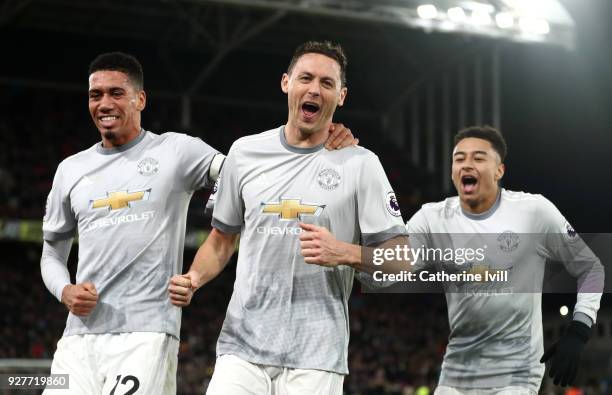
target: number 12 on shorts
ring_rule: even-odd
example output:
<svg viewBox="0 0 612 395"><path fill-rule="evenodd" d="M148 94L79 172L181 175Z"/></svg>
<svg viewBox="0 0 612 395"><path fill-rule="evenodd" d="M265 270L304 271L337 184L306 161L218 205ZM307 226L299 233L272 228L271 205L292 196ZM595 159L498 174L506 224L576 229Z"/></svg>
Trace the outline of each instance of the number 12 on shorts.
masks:
<svg viewBox="0 0 612 395"><path fill-rule="evenodd" d="M137 377L131 375L123 376L123 380L121 375L117 375L116 382L109 395L132 395L138 390L140 385L139 381ZM116 393L117 388L120 383L123 385L127 385L129 381L132 385L127 392L121 393Z"/></svg>

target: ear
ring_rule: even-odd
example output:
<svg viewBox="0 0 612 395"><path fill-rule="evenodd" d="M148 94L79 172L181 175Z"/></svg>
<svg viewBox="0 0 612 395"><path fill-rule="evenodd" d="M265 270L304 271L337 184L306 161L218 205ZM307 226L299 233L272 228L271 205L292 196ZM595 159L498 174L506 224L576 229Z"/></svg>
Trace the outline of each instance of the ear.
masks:
<svg viewBox="0 0 612 395"><path fill-rule="evenodd" d="M137 93L137 100L136 107L138 111L142 111L145 109L146 103L146 95L143 89Z"/></svg>
<svg viewBox="0 0 612 395"><path fill-rule="evenodd" d="M341 107L343 106L345 98L346 98L348 91L346 87L342 87L344 88L341 88L340 95L338 103L338 106Z"/></svg>
<svg viewBox="0 0 612 395"><path fill-rule="evenodd" d="M502 163L500 163L497 167L495 174L495 180L496 182L502 179L505 173L505 165Z"/></svg>
<svg viewBox="0 0 612 395"><path fill-rule="evenodd" d="M281 90L286 94L288 93L289 77L290 76L286 73L284 73L281 79Z"/></svg>

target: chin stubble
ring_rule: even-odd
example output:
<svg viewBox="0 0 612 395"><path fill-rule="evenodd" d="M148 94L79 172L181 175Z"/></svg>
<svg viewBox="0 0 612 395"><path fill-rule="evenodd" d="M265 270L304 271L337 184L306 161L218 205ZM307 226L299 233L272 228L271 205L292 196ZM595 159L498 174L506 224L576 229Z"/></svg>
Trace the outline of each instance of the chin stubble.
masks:
<svg viewBox="0 0 612 395"><path fill-rule="evenodd" d="M108 130L110 131L105 131L103 134L103 136L106 140L113 141L116 139L116 135L114 131Z"/></svg>

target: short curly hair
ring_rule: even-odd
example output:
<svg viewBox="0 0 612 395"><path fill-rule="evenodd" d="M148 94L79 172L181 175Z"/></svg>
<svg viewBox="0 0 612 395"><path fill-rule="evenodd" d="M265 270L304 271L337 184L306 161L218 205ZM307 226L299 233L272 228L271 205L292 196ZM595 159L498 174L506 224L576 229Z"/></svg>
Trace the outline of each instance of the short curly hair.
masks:
<svg viewBox="0 0 612 395"><path fill-rule="evenodd" d="M308 41L297 47L289 64L287 71L289 75L301 56L310 53L316 53L324 55L336 61L340 67L340 74L342 87L345 87L347 82L346 79L347 58L340 44L335 44L329 41Z"/></svg>
<svg viewBox="0 0 612 395"><path fill-rule="evenodd" d="M507 154L507 144L501 132L489 125L485 125L483 126L472 126L461 130L455 135L454 142L455 147L461 140L468 138L479 138L488 141L499 155L502 163L504 162Z"/></svg>
<svg viewBox="0 0 612 395"><path fill-rule="evenodd" d="M89 67L89 75L97 71L107 70L112 71L119 71L126 74L131 82L138 90L142 90L144 86L144 78L142 66L138 60L134 56L121 52L111 52L98 55L91 63Z"/></svg>

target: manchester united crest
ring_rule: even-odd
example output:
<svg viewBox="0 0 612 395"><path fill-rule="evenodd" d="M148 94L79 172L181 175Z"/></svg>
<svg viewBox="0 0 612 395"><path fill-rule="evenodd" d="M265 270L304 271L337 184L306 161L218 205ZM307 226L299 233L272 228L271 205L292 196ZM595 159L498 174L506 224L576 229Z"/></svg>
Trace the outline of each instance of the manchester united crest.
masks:
<svg viewBox="0 0 612 395"><path fill-rule="evenodd" d="M324 169L319 173L318 178L318 183L320 187L326 190L332 190L337 188L341 181L341 177L339 173L333 169Z"/></svg>
<svg viewBox="0 0 612 395"><path fill-rule="evenodd" d="M497 239L500 250L507 252L511 252L517 249L520 242L520 236L515 233L511 231L505 231L499 235Z"/></svg>
<svg viewBox="0 0 612 395"><path fill-rule="evenodd" d="M157 160L149 157L142 160L138 163L137 168L138 172L142 175L145 176L149 176L153 175L157 173L159 168L159 164Z"/></svg>

